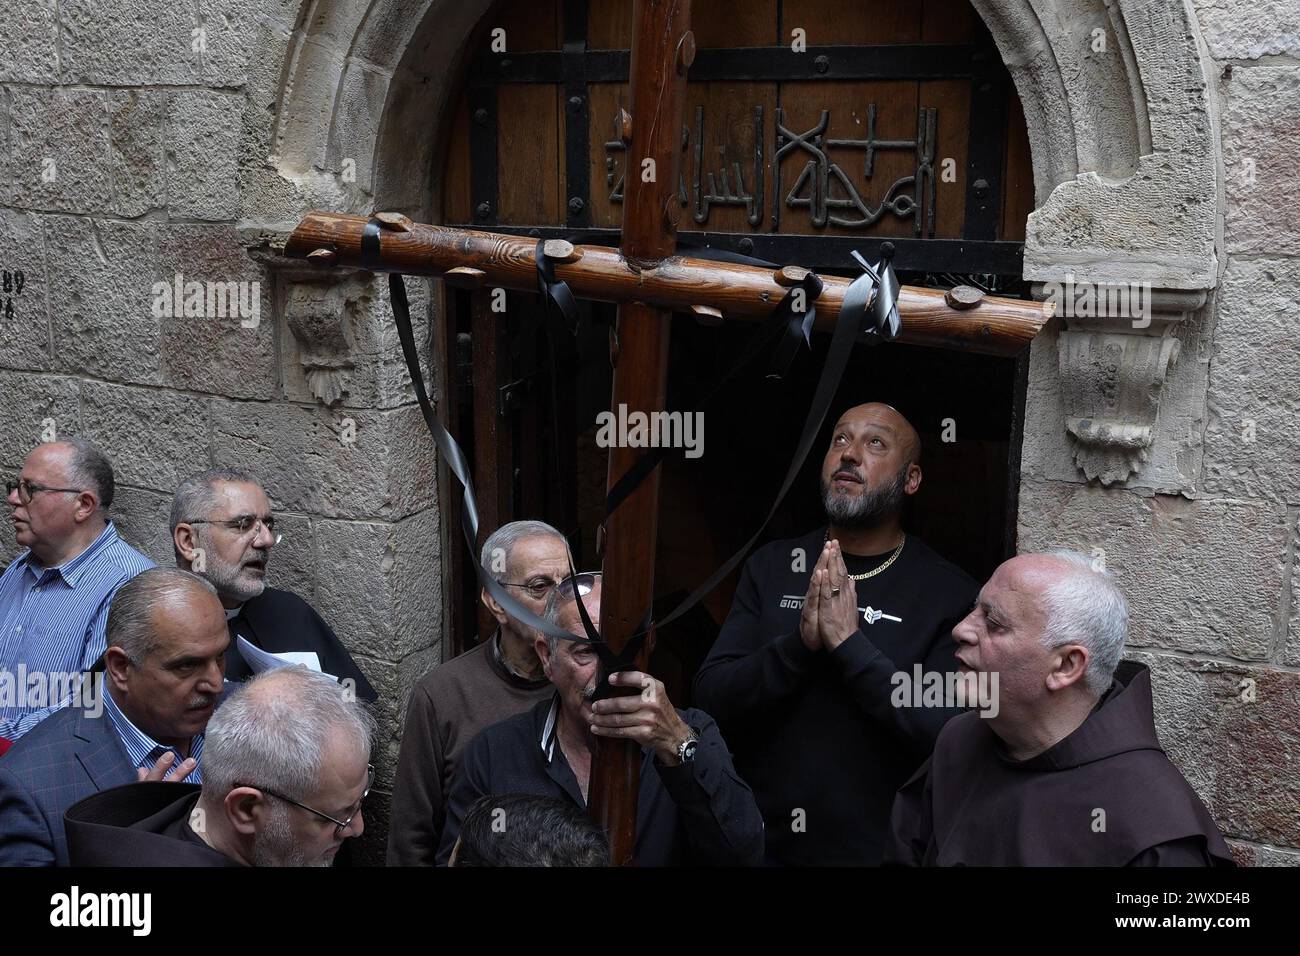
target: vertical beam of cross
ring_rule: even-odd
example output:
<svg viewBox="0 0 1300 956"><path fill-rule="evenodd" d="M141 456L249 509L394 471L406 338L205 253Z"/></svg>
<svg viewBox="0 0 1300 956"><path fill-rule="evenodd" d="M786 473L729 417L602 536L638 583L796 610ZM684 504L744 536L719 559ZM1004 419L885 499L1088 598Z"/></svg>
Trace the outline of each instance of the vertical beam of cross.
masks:
<svg viewBox="0 0 1300 956"><path fill-rule="evenodd" d="M626 179L621 252L632 265L650 265L674 253L680 209L678 191L681 134L687 71L695 55L694 38L690 30L691 0L636 0L630 70L632 135L626 155ZM606 525L600 632L615 653L621 651L653 600L660 476L657 470L613 514ZM619 305L611 409L652 412L664 409L671 312L634 302ZM589 810L609 834L612 863L621 866L632 862L641 753L635 742L599 738L591 772ZM610 449L607 481L610 488L630 467L643 450L616 446ZM639 669L647 668L648 650L643 649L636 662Z"/></svg>

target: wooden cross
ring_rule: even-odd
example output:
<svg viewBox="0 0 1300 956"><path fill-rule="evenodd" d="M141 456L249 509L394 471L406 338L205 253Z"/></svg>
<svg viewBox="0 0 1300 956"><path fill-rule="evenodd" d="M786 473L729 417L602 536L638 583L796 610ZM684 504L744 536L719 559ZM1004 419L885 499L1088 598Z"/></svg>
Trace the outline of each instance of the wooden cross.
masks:
<svg viewBox="0 0 1300 956"><path fill-rule="evenodd" d="M653 263L674 254L680 207L677 198L682 123L687 73L696 52L690 27L691 0L638 0L634 5L634 29L630 71L632 123L621 247L622 255L632 262ZM656 469L607 520L603 561L600 633L615 654L621 651L653 601L653 565L656 552L660 469ZM665 406L671 312L639 301L619 303L616 322L618 349L612 387L611 409L662 410ZM588 811L607 831L614 866L633 863L641 751L633 742L598 737L589 786ZM634 464L642 451L615 443L609 451L607 488ZM649 640L635 659L637 670L648 671ZM636 173L648 159L655 174L647 178Z"/></svg>
<svg viewBox="0 0 1300 956"><path fill-rule="evenodd" d="M690 25L691 0L635 0L631 71L631 118L621 247L617 250L553 240L545 247L558 279L567 282L575 295L617 303L617 329L611 409L653 412L664 408L672 312L690 311L703 321L764 318L807 271L791 266L773 270L676 257L680 136L688 70L696 52ZM535 241L513 236L416 224L401 214L377 214L383 228L379 256L363 255L361 235L368 217L311 212L292 233L284 252L325 265L354 266L415 275L443 276L447 282L475 288L493 286L536 291ZM973 289L944 292L903 287L897 306L904 326L899 341L1010 356L1022 351L1052 313L1048 305L984 297ZM607 520L599 632L615 654L622 650L652 602L660 476L656 469ZM600 738L590 774L589 811L607 830L614 864L632 863L641 752L633 742ZM849 280L827 277L816 305L818 327L830 327L837 315ZM635 463L642 449L615 446L610 449L607 478L609 488ZM643 647L635 666L645 671L649 651Z"/></svg>

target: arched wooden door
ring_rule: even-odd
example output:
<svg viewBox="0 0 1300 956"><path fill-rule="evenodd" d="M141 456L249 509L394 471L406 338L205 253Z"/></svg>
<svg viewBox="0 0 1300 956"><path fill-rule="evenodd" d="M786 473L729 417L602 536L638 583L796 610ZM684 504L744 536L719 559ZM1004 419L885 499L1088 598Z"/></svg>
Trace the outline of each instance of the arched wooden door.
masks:
<svg viewBox="0 0 1300 956"><path fill-rule="evenodd" d="M875 259L882 241L893 242L902 281L930 285L975 284L1007 294L1021 293L1021 243L1033 193L1026 128L1008 75L980 19L965 0L747 0L743 3L695 3L694 28L699 52L690 72L679 197L681 245L705 245L767 260L853 275L851 249ZM632 7L630 0L504 0L480 24L462 68L463 82L446 121L441 205L448 224L617 244L626 163L618 116L626 106ZM492 314L486 295L450 294L444 360L455 368L448 420L474 455L485 528L522 517L543 517L571 535L579 563L595 564L594 535L602 510L606 455L594 444L595 416L609 401L608 328L613 309L586 302L583 322L550 365L536 296L511 295L505 315ZM889 400L912 418L926 439L925 482L909 514L909 527L978 577L1013 549L1024 363L893 345L855 355L836 408L871 399ZM709 415L704 456L665 465L656 576L660 595L691 588L746 538L767 509L799 429L821 359L805 355L783 382L756 375ZM745 340L744 328L702 328L680 319L674 327L669 392L671 408L690 408ZM684 682L730 604L732 583L710 596L690 640L668 641L666 666ZM471 645L476 614L473 579L458 556L449 572L456 651ZM821 520L812 467L769 533L796 534ZM550 407L552 369L556 371L558 435Z"/></svg>

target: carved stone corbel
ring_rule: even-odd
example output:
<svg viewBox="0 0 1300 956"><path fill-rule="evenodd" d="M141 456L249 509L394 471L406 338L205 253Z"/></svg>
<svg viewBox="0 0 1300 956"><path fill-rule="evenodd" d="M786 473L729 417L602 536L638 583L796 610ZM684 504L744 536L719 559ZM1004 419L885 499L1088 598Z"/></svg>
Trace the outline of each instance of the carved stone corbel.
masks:
<svg viewBox="0 0 1300 956"><path fill-rule="evenodd" d="M250 255L270 269L276 278L283 317L297 348L298 361L311 394L324 405L331 406L341 401L348 390L349 372L355 368L353 331L359 306L370 293L371 272L351 269L322 269L282 256L283 238L258 236L259 243L255 248L250 241Z"/></svg>
<svg viewBox="0 0 1300 956"><path fill-rule="evenodd" d="M1063 324L1057 341L1064 425L1073 442L1075 463L1087 479L1107 486L1126 481L1146 463L1151 451L1163 386L1180 350L1179 326L1206 303L1206 291L1158 290L1136 287L1095 287L1090 290L1082 283L1066 282L1035 286L1038 297L1056 301Z"/></svg>
<svg viewBox="0 0 1300 956"><path fill-rule="evenodd" d="M313 395L327 407L340 401L346 391L347 372L353 368L350 312L354 307L358 297L348 294L347 285L294 280L287 285L284 310L286 324L296 340L299 352L299 361Z"/></svg>

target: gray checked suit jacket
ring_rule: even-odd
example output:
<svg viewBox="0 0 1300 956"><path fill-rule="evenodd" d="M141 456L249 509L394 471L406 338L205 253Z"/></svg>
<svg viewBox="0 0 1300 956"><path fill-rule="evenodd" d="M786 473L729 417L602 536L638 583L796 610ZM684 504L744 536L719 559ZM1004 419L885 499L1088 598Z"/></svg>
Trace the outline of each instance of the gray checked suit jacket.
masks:
<svg viewBox="0 0 1300 956"><path fill-rule="evenodd" d="M68 851L63 819L65 811L75 803L93 793L136 781L137 777L125 747L106 714L93 718L75 706L57 711L19 740L0 760L0 866L68 866Z"/></svg>

